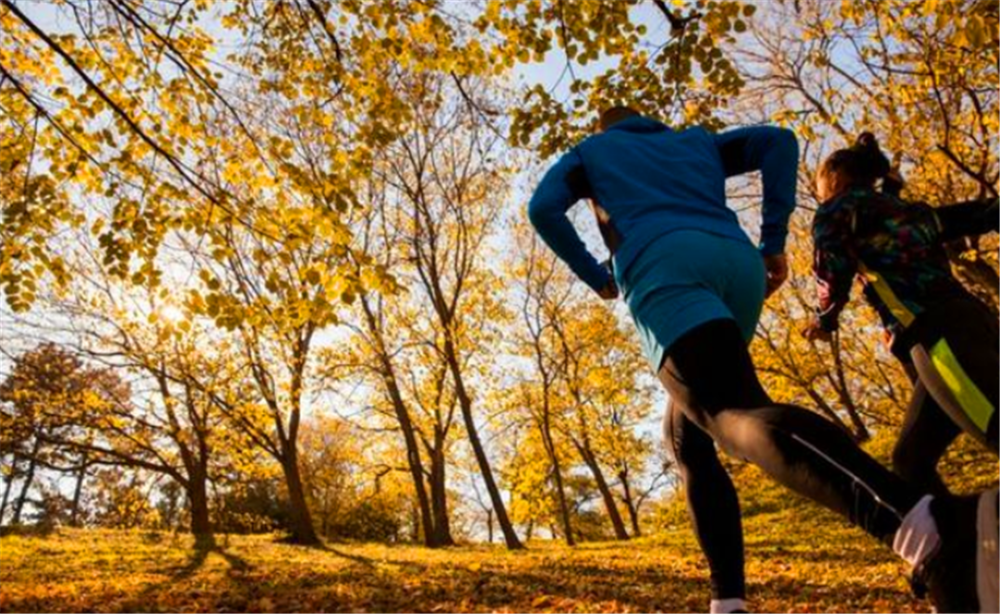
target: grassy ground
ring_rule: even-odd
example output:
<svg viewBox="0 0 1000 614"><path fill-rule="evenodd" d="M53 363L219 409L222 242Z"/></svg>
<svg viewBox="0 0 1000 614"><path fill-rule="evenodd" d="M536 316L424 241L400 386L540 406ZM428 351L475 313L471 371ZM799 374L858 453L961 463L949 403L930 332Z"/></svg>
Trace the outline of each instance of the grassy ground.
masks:
<svg viewBox="0 0 1000 614"><path fill-rule="evenodd" d="M323 548L304 548L280 543L271 536L221 536L212 544L196 544L190 536L154 532L63 529L46 536L10 535L0 538L0 611L611 611L705 611L708 597L707 573L685 522L656 536L625 543L591 543L571 549L557 544L533 543L527 551L511 553L498 547L465 546L433 551L421 547L334 543ZM785 612L860 611L927 611L928 605L910 597L901 567L883 547L812 506L796 505L778 512L760 511L746 522L751 605L757 611Z"/></svg>

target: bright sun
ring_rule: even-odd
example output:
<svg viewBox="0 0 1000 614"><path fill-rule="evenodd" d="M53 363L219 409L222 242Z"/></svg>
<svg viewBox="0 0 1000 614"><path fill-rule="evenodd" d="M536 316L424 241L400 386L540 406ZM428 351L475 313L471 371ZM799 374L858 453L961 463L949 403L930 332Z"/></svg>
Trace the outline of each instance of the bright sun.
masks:
<svg viewBox="0 0 1000 614"><path fill-rule="evenodd" d="M175 305L166 305L161 308L160 313L162 319L170 324L175 324L184 320L185 316L183 311Z"/></svg>

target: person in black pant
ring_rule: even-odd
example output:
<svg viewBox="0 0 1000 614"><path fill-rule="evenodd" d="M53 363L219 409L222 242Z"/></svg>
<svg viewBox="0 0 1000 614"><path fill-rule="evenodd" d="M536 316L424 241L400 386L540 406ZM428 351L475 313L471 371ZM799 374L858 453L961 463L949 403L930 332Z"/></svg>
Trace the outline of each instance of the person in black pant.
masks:
<svg viewBox="0 0 1000 614"><path fill-rule="evenodd" d="M677 132L626 107L614 107L601 116L603 131L576 145L546 174L528 206L529 218L545 242L602 298L615 298L621 286L648 354L674 404L728 454L754 463L783 485L837 512L893 548L928 586L932 600L941 611L973 611L997 607L981 587L996 570L979 555L986 550L976 520L996 503L995 493L965 498L949 496L933 497L904 481L863 452L840 427L803 408L773 402L761 386L734 311L747 308L768 285L772 291L788 276L783 250L794 187L798 145L790 132L763 126L713 135L699 128ZM589 252L565 215L566 210L583 197L599 202L623 238L616 255L613 280ZM757 253L725 206L724 177L761 169L764 188L763 244Z"/></svg>
<svg viewBox="0 0 1000 614"><path fill-rule="evenodd" d="M685 334L672 348L659 375L673 401L728 454L752 462L782 484L840 514L889 546L913 565L918 583L926 585L938 610L956 612L991 611L996 605L977 587L997 572L995 566L977 565L974 560L982 539L995 539L996 525L992 525L993 536L983 534L992 527L980 520L996 502L995 493L963 498L950 496L932 497L909 485L863 452L842 429L806 409L773 402L759 383L749 354L734 321L722 319L708 322Z"/></svg>
<svg viewBox="0 0 1000 614"><path fill-rule="evenodd" d="M682 409L671 402L664 417L664 438L671 451L682 481L689 516L695 535L707 561L710 574L712 597L710 612L733 612L745 608L746 591L744 568L744 552L741 515L737 492L731 478L722 464L712 438L685 415Z"/></svg>
<svg viewBox="0 0 1000 614"><path fill-rule="evenodd" d="M837 329L839 314L849 301L854 277L861 278L866 298L879 315L891 339L890 348L914 381L914 392L893 456L894 469L907 480L938 495L948 492L935 469L943 453L962 431L998 454L998 392L1000 388L1000 335L996 316L953 277L944 244L969 236L976 236L1000 229L1000 208L996 199L936 207L903 201L898 196L902 181L890 172L889 162L871 133L863 133L853 147L836 151L821 165L817 184L823 201L813 222L815 265L820 301L816 318L804 334L811 339L828 340ZM883 190L875 191L875 183L882 178Z"/></svg>
<svg viewBox="0 0 1000 614"><path fill-rule="evenodd" d="M889 253L869 258L864 281L869 281L873 261L880 261L879 272L887 287L897 286L896 299L920 311L905 326L898 316L900 309L888 309L879 292L868 292L876 309L882 314L893 340L892 348L915 386L893 454L893 467L896 473L920 489L941 496L949 493L936 468L947 448L963 430L996 454L997 450L996 394L1000 386L999 337L996 317L953 278L942 243L998 230L1000 219L996 198L934 208L898 200L903 180L889 170L889 163L870 134L865 134L854 147L834 154L826 165L826 173L847 173L851 161L866 174L863 182L850 177L839 180L842 185L854 185L842 202L827 202L816 215L814 226L817 239L816 267L822 283L838 290L828 294L815 323L806 333L810 338L825 339L836 327L836 317L847 301L852 278L861 268L850 260L873 249ZM719 461L712 440L688 421L680 410L669 411L665 424L665 438L672 449L681 474L695 531L709 562L714 597L744 596L745 586L738 501L731 481ZM950 370L943 377L939 371L950 367L939 355L945 348L953 348ZM976 414L974 386L988 402ZM874 183L882 177L882 193L876 193ZM915 255L890 253L916 250ZM960 377L967 377L964 395ZM923 364L922 377L914 363Z"/></svg>
<svg viewBox="0 0 1000 614"><path fill-rule="evenodd" d="M663 422L664 441L670 450L681 479L689 515L696 538L708 563L711 587L710 614L746 611L746 590L742 525L738 496L731 478L721 463L715 443L709 435L694 424L680 408L668 403ZM621 236L611 222L609 214L597 202L590 200L598 229L607 248L613 257L621 241ZM749 344L763 306L762 299L755 309L744 310L741 314L741 331ZM613 273L612 260L604 263Z"/></svg>
<svg viewBox="0 0 1000 614"><path fill-rule="evenodd" d="M1000 340L996 318L978 299L972 297L939 306L916 331L910 351L924 367L920 372L911 361L903 360L904 367L914 384L914 390L892 454L893 469L904 479L934 494L946 494L948 490L937 470L939 462L950 445L964 432L996 455L998 443L996 409L991 412L982 411L977 415L990 417L975 422L975 405L969 402L967 394L955 395L953 387L960 382L959 373L966 379L966 390L975 385L992 408L996 407L997 378L1000 373L1000 358L997 350ZM949 364L933 358L945 348L957 348L951 359L952 370L946 380L938 370L948 368Z"/></svg>

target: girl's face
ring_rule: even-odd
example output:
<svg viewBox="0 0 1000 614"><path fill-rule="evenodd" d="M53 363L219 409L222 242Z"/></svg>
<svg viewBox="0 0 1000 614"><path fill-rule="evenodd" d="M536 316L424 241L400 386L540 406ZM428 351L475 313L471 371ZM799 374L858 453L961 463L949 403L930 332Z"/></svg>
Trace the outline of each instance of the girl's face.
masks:
<svg viewBox="0 0 1000 614"><path fill-rule="evenodd" d="M843 189L843 182L841 178L838 174L829 172L822 168L817 172L816 179L816 188L817 196L820 202L826 202L839 194Z"/></svg>

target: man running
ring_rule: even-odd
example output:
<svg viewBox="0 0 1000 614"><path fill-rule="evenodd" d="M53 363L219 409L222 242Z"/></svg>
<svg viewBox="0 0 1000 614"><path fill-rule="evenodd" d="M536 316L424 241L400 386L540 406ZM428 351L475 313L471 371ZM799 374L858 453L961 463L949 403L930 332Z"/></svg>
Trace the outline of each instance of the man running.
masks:
<svg viewBox="0 0 1000 614"><path fill-rule="evenodd" d="M807 409L774 403L759 384L738 318L766 291L774 292L788 276L784 250L788 218L794 206L798 148L792 132L771 127L746 128L714 135L699 127L677 132L626 107L614 107L601 115L601 131L570 149L544 176L529 205L529 218L543 240L580 278L604 298L615 298L620 286L637 327L646 355L674 403L728 454L751 461L786 486L835 511L891 546L927 585L935 605L942 611L979 611L981 602L976 582L997 571L976 559L983 547L976 529L977 516L992 508L995 497L930 497L907 484L862 451L842 430ZM566 211L582 197L598 202L619 240L614 257L614 277L589 253L567 217ZM754 247L725 203L725 178L758 170L762 173L764 192L760 249Z"/></svg>
<svg viewBox="0 0 1000 614"><path fill-rule="evenodd" d="M689 515L696 538L708 563L710 575L711 597L709 612L713 614L746 611L746 590L743 539L739 499L732 480L721 462L714 441L672 403L668 403L663 420L664 442L670 449L681 480ZM759 285L752 285L743 303L744 308L733 315L748 345L752 339L763 305L764 295ZM613 256L616 252L621 239L611 223L610 216L595 201L591 200L598 228L607 247Z"/></svg>

